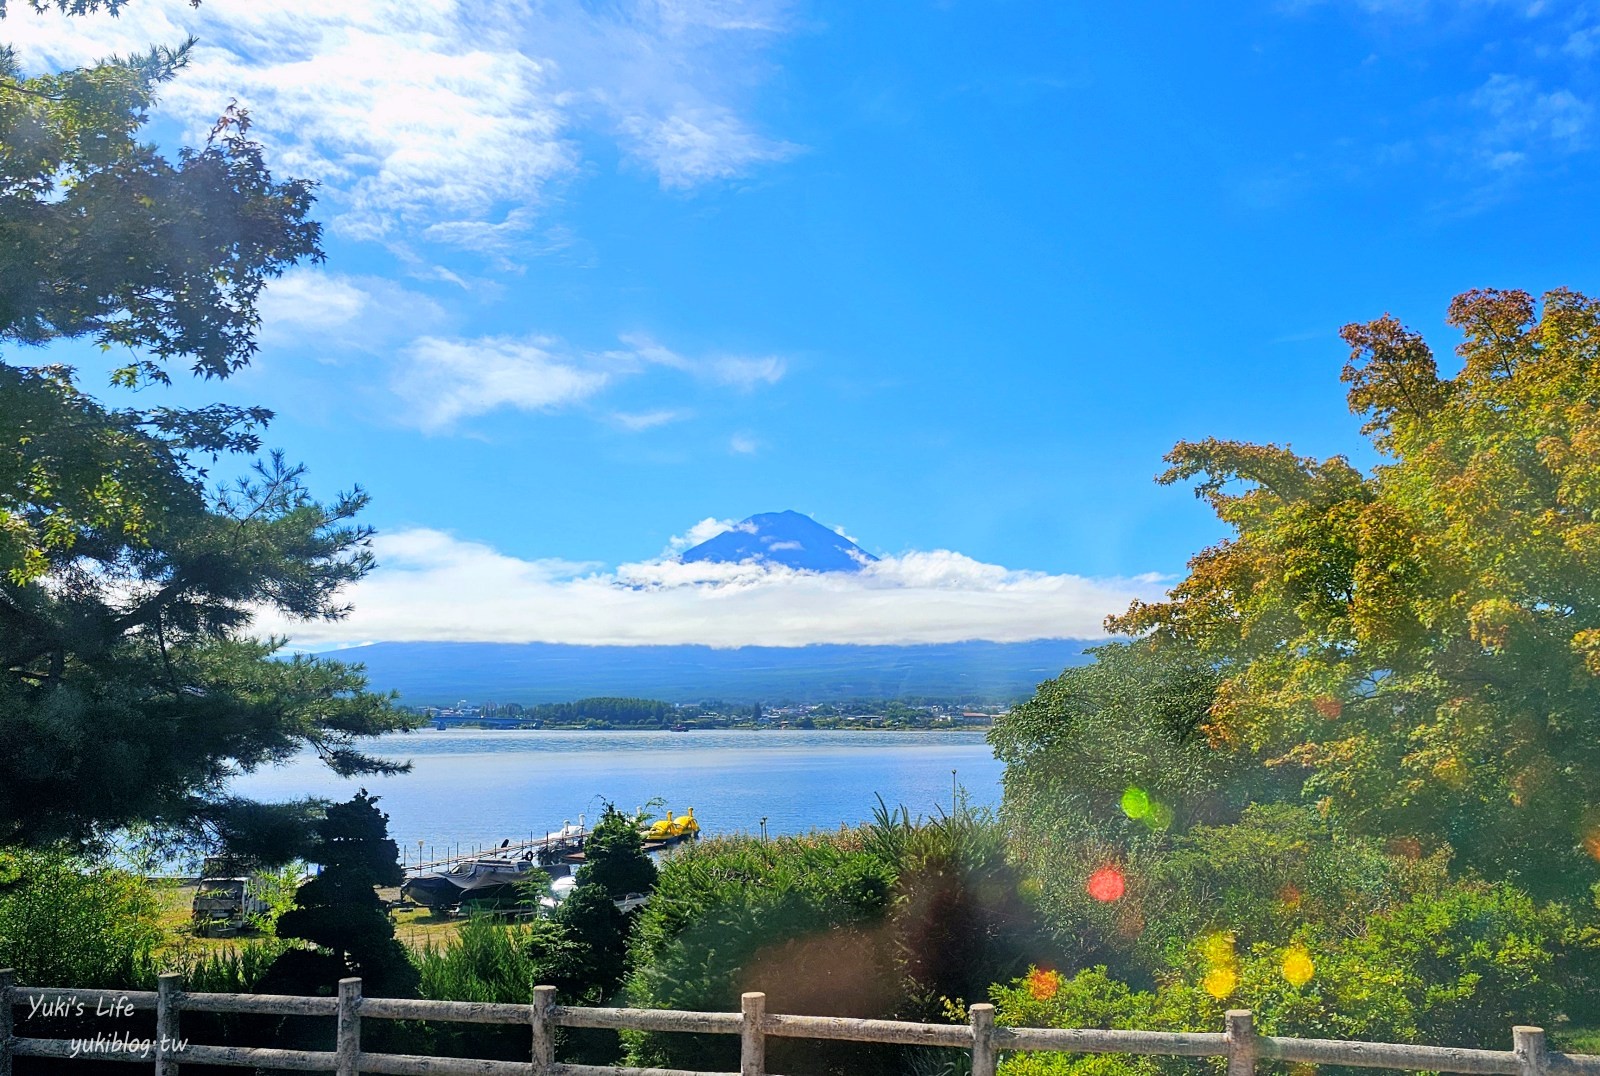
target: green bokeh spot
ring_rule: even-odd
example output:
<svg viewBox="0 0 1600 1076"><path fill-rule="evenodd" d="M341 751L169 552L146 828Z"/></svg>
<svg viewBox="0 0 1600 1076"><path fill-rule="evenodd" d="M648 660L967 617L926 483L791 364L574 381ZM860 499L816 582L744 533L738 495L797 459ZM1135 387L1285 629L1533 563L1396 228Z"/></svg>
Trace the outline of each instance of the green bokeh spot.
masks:
<svg viewBox="0 0 1600 1076"><path fill-rule="evenodd" d="M1120 802L1121 808L1130 819L1139 819L1144 818L1151 812L1151 803L1148 793L1136 786L1129 786L1122 795Z"/></svg>

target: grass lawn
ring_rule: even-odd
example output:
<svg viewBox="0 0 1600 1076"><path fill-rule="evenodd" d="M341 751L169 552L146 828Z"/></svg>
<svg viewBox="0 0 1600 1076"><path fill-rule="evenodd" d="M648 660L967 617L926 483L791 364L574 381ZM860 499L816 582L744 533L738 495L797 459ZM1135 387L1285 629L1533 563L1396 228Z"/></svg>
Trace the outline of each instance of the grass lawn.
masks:
<svg viewBox="0 0 1600 1076"><path fill-rule="evenodd" d="M192 903L196 886L190 883L162 882L156 884L155 891L159 902L158 921L165 939L160 952L194 954L212 951L224 951L240 943L260 938L259 934L247 933L225 938L196 936L192 930ZM430 945L438 946L452 941L459 932L462 920L436 915L425 908L397 910L393 916L397 937L410 948L420 949ZM386 901L398 898L398 890L381 890L380 894Z"/></svg>
<svg viewBox="0 0 1600 1076"><path fill-rule="evenodd" d="M429 945L438 946L451 942L455 939L464 920L435 914L425 908L397 910L392 917L396 925L396 935L404 944L413 949L422 949Z"/></svg>
<svg viewBox="0 0 1600 1076"><path fill-rule="evenodd" d="M1555 1049L1568 1053L1594 1055L1600 1055L1600 1028L1569 1028L1551 1034L1550 1038Z"/></svg>

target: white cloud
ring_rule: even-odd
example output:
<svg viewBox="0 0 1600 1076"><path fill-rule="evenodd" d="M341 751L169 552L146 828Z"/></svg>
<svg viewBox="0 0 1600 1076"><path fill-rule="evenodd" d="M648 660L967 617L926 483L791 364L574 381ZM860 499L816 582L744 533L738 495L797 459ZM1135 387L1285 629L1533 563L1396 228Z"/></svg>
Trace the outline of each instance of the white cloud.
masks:
<svg viewBox="0 0 1600 1076"><path fill-rule="evenodd" d="M1594 112L1594 106L1566 89L1543 92L1532 80L1504 74L1494 74L1471 95L1471 105L1493 121L1481 129L1480 138L1489 157L1512 155L1519 161L1531 150L1546 148L1565 153L1577 151L1586 146Z"/></svg>
<svg viewBox="0 0 1600 1076"><path fill-rule="evenodd" d="M689 358L664 346L647 334L631 333L619 337L629 351L612 353L614 357L627 357L648 364L684 371L710 382L749 391L763 385L777 384L787 372L786 360L776 356L755 357L723 355L700 359Z"/></svg>
<svg viewBox="0 0 1600 1076"><path fill-rule="evenodd" d="M381 567L349 592L355 610L346 621L305 625L263 621L257 628L292 635L296 646L312 648L374 640L433 640L570 643L599 645L678 644L797 646L813 643L910 644L981 639L1006 642L1045 638L1089 638L1103 636L1102 619L1135 598L1153 599L1164 591L1160 578L1101 579L1012 570L949 551L915 552L871 562L855 573L810 573L753 564L684 564L668 559L622 566L610 572L564 561L518 559L485 545L424 528L379 536L375 545ZM674 543L675 549L703 539L732 525L708 518Z"/></svg>
<svg viewBox="0 0 1600 1076"><path fill-rule="evenodd" d="M505 407L533 411L551 411L583 402L620 381L642 375L655 366L680 371L704 382L749 390L782 377L782 359L727 359L701 360L684 357L644 337L624 337L627 348L587 352L548 336L451 338L429 335L417 339L404 349L390 379L390 388L407 404L402 419L428 432L443 432L462 420ZM307 304L300 313L303 322L318 319L331 323L349 316L366 301L355 287L333 286L324 302ZM640 412L612 411L603 417L626 430L641 431L687 418L691 412L680 408L661 408ZM730 444L735 452L754 452L759 444L747 435L737 435ZM292 284L290 293L315 290L313 285Z"/></svg>
<svg viewBox="0 0 1600 1076"><path fill-rule="evenodd" d="M756 439L746 434L735 434L730 438L729 445L730 450L737 454L748 455L756 453L760 446Z"/></svg>
<svg viewBox="0 0 1600 1076"><path fill-rule="evenodd" d="M233 97L251 110L276 167L322 181L339 230L355 237L392 240L409 235L504 254L563 183L582 172L581 137L591 131L614 138L626 154L655 172L663 186L681 188L732 177L792 154L796 148L762 135L743 113L762 74L759 56L788 26L783 5L763 0L736 3L627 0L601 7L530 0L486 7L459 0L279 0L208 0L196 9L185 0L139 0L115 19L103 13L75 18L13 10L3 33L27 69L59 68L198 36L190 67L163 91L163 108L198 138Z"/></svg>
<svg viewBox="0 0 1600 1076"><path fill-rule="evenodd" d="M442 306L430 298L385 278L334 273L318 268L296 267L269 282L260 302L262 322L261 342L266 345L313 345L365 352L385 351L397 343L436 328L447 318Z"/></svg>
<svg viewBox="0 0 1600 1076"><path fill-rule="evenodd" d="M251 111L278 167L322 181L332 194L338 230L360 238L387 238L403 224L482 218L503 201L538 203L548 183L572 173L577 161L562 90L550 83L551 63L518 52L513 41L467 16L448 0L403 5L395 0L360 0L333 5L306 0L262 4L239 0L209 0L195 10L181 0L146 0L113 19L104 16L8 18L6 32L26 65L60 66L154 43L175 44L191 31L201 39L188 69L163 92L164 101L198 136L232 97Z"/></svg>
<svg viewBox="0 0 1600 1076"><path fill-rule="evenodd" d="M551 350L553 340L492 337L463 340L423 337L410 346L392 381L392 388L410 407L410 416L424 431L437 432L450 428L461 420L507 406L527 410L552 410L584 400L602 389L610 379L606 372L586 367Z"/></svg>
<svg viewBox="0 0 1600 1076"><path fill-rule="evenodd" d="M634 157L658 174L662 188L688 189L710 181L737 177L755 164L782 161L799 152L799 147L787 143L770 141L755 134L729 110L717 107L656 116L632 114L623 117L619 127Z"/></svg>
<svg viewBox="0 0 1600 1076"><path fill-rule="evenodd" d="M1562 47L1562 51L1581 61L1589 60L1600 48L1600 25L1592 25L1573 30L1568 36Z"/></svg>
<svg viewBox="0 0 1600 1076"><path fill-rule="evenodd" d="M687 412L669 409L661 409L639 413L616 412L611 415L612 420L625 429L636 432L654 428L687 418Z"/></svg>
<svg viewBox="0 0 1600 1076"><path fill-rule="evenodd" d="M1323 8L1358 12L1379 19L1411 23L1425 19L1431 20L1436 29L1449 27L1453 20L1475 17L1504 18L1508 16L1532 19L1543 13L1542 0L1424 0L1282 0L1276 7L1287 14L1301 14Z"/></svg>
<svg viewBox="0 0 1600 1076"><path fill-rule="evenodd" d="M748 391L762 384L776 384L786 372L786 364L782 359L771 356L759 358L722 357L712 360L708 365L709 376L719 383L736 387Z"/></svg>
<svg viewBox="0 0 1600 1076"><path fill-rule="evenodd" d="M742 529L749 533L754 533L756 527L731 520L719 520L713 517L708 517L695 524L684 534L670 538L667 547L662 554L664 558L673 557L720 534L731 530Z"/></svg>

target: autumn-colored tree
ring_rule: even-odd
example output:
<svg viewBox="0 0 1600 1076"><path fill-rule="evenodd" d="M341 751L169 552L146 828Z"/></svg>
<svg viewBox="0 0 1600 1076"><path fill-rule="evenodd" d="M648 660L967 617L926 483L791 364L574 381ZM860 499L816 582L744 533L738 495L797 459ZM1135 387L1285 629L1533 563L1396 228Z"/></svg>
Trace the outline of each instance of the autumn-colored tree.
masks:
<svg viewBox="0 0 1600 1076"><path fill-rule="evenodd" d="M1571 892L1600 878L1600 477L1600 301L1562 289L1537 300L1525 292L1485 290L1463 293L1450 305L1448 321L1463 332L1459 373L1442 377L1428 344L1390 316L1347 327L1349 402L1382 461L1366 474L1341 457L1317 461L1282 448L1211 440L1177 445L1162 483L1191 480L1234 535L1198 554L1166 602L1136 605L1109 626L1201 657L1221 673L1204 729L1216 747L1255 754L1269 766L1304 768L1307 794L1350 825L1419 852L1448 843L1460 864L1544 893Z"/></svg>

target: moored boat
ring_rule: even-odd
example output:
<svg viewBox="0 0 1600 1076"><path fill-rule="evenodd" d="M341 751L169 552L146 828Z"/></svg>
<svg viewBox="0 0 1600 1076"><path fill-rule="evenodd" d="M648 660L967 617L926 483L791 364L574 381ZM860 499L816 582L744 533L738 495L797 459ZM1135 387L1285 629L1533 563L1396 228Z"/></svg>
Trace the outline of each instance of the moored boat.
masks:
<svg viewBox="0 0 1600 1076"><path fill-rule="evenodd" d="M701 828L694 816L694 810L691 806L685 815L675 817L669 810L665 818L657 821L640 831L647 845L667 845L698 837Z"/></svg>
<svg viewBox="0 0 1600 1076"><path fill-rule="evenodd" d="M529 856L517 859L482 857L459 862L446 871L421 874L406 881L401 888L402 898L437 911L464 905L487 908L508 907L529 901L526 890L529 883L545 885L558 868L541 865Z"/></svg>

